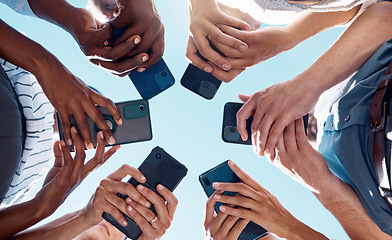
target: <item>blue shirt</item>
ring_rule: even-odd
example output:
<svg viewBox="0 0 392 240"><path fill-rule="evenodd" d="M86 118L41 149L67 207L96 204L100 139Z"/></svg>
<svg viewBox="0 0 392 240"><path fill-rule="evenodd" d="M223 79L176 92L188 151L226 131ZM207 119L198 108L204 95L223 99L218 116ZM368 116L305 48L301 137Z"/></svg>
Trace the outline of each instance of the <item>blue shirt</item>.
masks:
<svg viewBox="0 0 392 240"><path fill-rule="evenodd" d="M327 118L323 125L323 135L320 143L319 150L326 160L331 171L342 180L353 187L366 210L382 231L392 236L392 212L379 192L378 187L378 183L372 160L369 143L369 128L370 124L369 115L369 109L375 93L376 88L392 59L392 39L384 44L362 67L353 77L336 89L328 94L329 99L334 99Z"/></svg>

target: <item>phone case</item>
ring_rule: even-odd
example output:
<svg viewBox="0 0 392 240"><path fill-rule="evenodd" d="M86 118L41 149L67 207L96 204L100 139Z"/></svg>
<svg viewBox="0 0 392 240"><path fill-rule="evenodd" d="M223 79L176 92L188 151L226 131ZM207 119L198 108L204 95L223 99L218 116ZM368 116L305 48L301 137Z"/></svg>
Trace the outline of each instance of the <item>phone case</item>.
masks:
<svg viewBox="0 0 392 240"><path fill-rule="evenodd" d="M253 119L252 115L246 122L246 127L248 134L248 139L245 141L242 140L240 135L237 129L237 120L236 115L238 111L243 105L243 103L227 102L224 106L223 120L222 131L222 140L228 143L235 143L239 144L252 145L251 138L251 126ZM308 125L308 113L303 118L305 133Z"/></svg>
<svg viewBox="0 0 392 240"><path fill-rule="evenodd" d="M174 83L175 79L168 67L162 58L151 67L142 72L138 72L135 70L130 73L129 76L134 85L139 93L143 99L150 99L167 89L171 87Z"/></svg>
<svg viewBox="0 0 392 240"><path fill-rule="evenodd" d="M147 141L152 139L152 133L150 116L149 109L149 105L147 100L136 100L132 101L129 101L117 103L116 104L124 124L120 125L117 125L109 111L104 108L99 106L97 107L104 117L108 126L111 130L116 141L115 145L118 145L136 142ZM96 147L97 143L96 135L100 130L92 120L86 115L91 138L94 148ZM57 115L58 126L61 140L64 140L64 135L59 116ZM82 137L78 128L74 116L70 115L71 124L76 127L81 137ZM72 152L74 149L74 145L68 146ZM105 146L111 146L107 142Z"/></svg>
<svg viewBox="0 0 392 240"><path fill-rule="evenodd" d="M253 120L253 119L252 115L246 122L246 127L248 134L248 139L245 141L242 140L240 135L237 129L237 122L236 115L238 111L243 105L243 103L229 102L224 105L223 121L222 132L222 140L228 143L236 143L240 144L251 145L252 144L251 139L251 124Z"/></svg>
<svg viewBox="0 0 392 240"><path fill-rule="evenodd" d="M213 194L215 190L211 185L215 182L226 182L231 183L242 182L238 177L231 169L228 164L228 160L211 169L204 173L199 176L199 180L207 196L209 197ZM243 231L239 236L238 240L255 240L260 238L268 234L268 231L256 224L250 221ZM219 211L219 207L223 204L219 202L215 206L215 212L218 213ZM238 193L232 192L224 192L224 195L234 196Z"/></svg>
<svg viewBox="0 0 392 240"><path fill-rule="evenodd" d="M162 184L171 191L173 191L187 174L187 168L171 156L161 148L158 146L153 149L144 162L140 165L139 169L147 179L143 185L149 188L158 194L159 194L156 190L157 184ZM103 214L104 219L111 223L114 226L130 238L133 239L137 239L142 232L136 223L130 218L127 215L123 214L127 221L128 221L128 225L125 227L121 225L108 213ZM136 187L139 183L133 178L129 178L128 183L129 183ZM120 194L118 195L124 200L127 196ZM156 214L153 204L150 209Z"/></svg>

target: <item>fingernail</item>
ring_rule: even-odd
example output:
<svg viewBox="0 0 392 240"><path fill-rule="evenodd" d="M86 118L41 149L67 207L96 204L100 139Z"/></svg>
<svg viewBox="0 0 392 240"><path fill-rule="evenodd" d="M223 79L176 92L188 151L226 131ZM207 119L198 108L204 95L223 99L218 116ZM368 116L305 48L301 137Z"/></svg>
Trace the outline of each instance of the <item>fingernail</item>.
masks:
<svg viewBox="0 0 392 240"><path fill-rule="evenodd" d="M220 206L220 210L223 211L227 210L226 209L226 207L224 206Z"/></svg>
<svg viewBox="0 0 392 240"><path fill-rule="evenodd" d="M92 143L89 143L87 147L90 151L91 150L94 148Z"/></svg>
<svg viewBox="0 0 392 240"><path fill-rule="evenodd" d="M137 71L142 72L144 72L146 69L145 68L141 68Z"/></svg>
<svg viewBox="0 0 392 240"><path fill-rule="evenodd" d="M134 40L134 44L139 44L140 42L140 38L135 38Z"/></svg>
<svg viewBox="0 0 392 240"><path fill-rule="evenodd" d="M223 64L222 67L222 69L227 71L230 70L230 66L227 64Z"/></svg>
<svg viewBox="0 0 392 240"><path fill-rule="evenodd" d="M72 140L71 139L67 139L67 145L72 145Z"/></svg>
<svg viewBox="0 0 392 240"><path fill-rule="evenodd" d="M120 118L118 121L119 125L122 125L123 123L122 119Z"/></svg>
<svg viewBox="0 0 392 240"><path fill-rule="evenodd" d="M77 133L78 133L76 128L74 126L71 128L72 132Z"/></svg>
<svg viewBox="0 0 392 240"><path fill-rule="evenodd" d="M266 147L265 152L266 154L270 154L270 150L267 148Z"/></svg>
<svg viewBox="0 0 392 240"><path fill-rule="evenodd" d="M99 137L102 139L104 139L103 132L101 130L99 133Z"/></svg>
<svg viewBox="0 0 392 240"><path fill-rule="evenodd" d="M158 188L159 190L163 190L164 189L162 185L160 184L159 183Z"/></svg>
<svg viewBox="0 0 392 240"><path fill-rule="evenodd" d="M147 56L143 56L142 59L143 62L145 62L149 59L148 58Z"/></svg>
<svg viewBox="0 0 392 240"><path fill-rule="evenodd" d="M126 226L127 226L128 222L127 221L123 221L123 225Z"/></svg>
<svg viewBox="0 0 392 240"><path fill-rule="evenodd" d="M213 70L209 67L205 67L204 70L205 72L209 72L209 73Z"/></svg>
<svg viewBox="0 0 392 240"><path fill-rule="evenodd" d="M221 199L221 196L220 195L214 195L214 199L219 199L217 200Z"/></svg>
<svg viewBox="0 0 392 240"><path fill-rule="evenodd" d="M61 141L60 143L62 147L66 147L66 145L64 141Z"/></svg>
<svg viewBox="0 0 392 240"><path fill-rule="evenodd" d="M126 201L129 205L132 201L132 199L128 197L126 200Z"/></svg>
<svg viewBox="0 0 392 240"><path fill-rule="evenodd" d="M127 209L129 212L133 211L133 208L130 206L128 206Z"/></svg>
<svg viewBox="0 0 392 240"><path fill-rule="evenodd" d="M112 135L109 139L109 143L111 144L115 144L115 140L113 136Z"/></svg>
<svg viewBox="0 0 392 240"><path fill-rule="evenodd" d="M239 45L239 49L241 52L245 52L246 51L246 47L242 45L240 47Z"/></svg>
<svg viewBox="0 0 392 240"><path fill-rule="evenodd" d="M235 166L236 164L231 160L227 163L231 166Z"/></svg>
<svg viewBox="0 0 392 240"><path fill-rule="evenodd" d="M213 187L216 188L220 186L220 183L215 183L217 182L213 183Z"/></svg>
<svg viewBox="0 0 392 240"><path fill-rule="evenodd" d="M142 190L144 187L142 185L138 185L138 189Z"/></svg>
<svg viewBox="0 0 392 240"><path fill-rule="evenodd" d="M152 206L151 205L150 202L146 202L145 206L146 205L148 207Z"/></svg>
<svg viewBox="0 0 392 240"><path fill-rule="evenodd" d="M141 176L141 180L143 180L143 181L147 179L143 176Z"/></svg>

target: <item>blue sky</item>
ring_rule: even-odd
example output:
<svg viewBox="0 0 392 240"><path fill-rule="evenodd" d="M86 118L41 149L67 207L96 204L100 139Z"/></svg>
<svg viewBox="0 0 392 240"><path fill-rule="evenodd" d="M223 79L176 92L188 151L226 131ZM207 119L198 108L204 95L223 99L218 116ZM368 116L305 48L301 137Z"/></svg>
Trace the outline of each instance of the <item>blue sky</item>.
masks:
<svg viewBox="0 0 392 240"><path fill-rule="evenodd" d="M184 57L188 35L188 8L187 1L171 0L156 0L156 5L165 26L165 51L164 58L176 79L175 85L150 101L150 106L153 134L153 139L147 142L124 145L105 165L88 176L66 201L46 222L85 206L101 180L125 163L137 168L155 146L160 146L178 160L187 166L189 170L186 177L175 191L179 204L172 226L162 238L174 240L187 238L191 240L204 238L203 226L206 197L198 181L198 175L227 159L231 159L279 199L283 206L287 208L296 218L332 239L348 239L340 225L309 191L268 163L266 158L257 157L249 146L224 143L221 139L221 130L224 104L229 101L238 101L237 93L251 94L277 82L287 80L297 75L307 67L334 42L345 28L337 28L323 33L276 57L247 70L230 83L222 84L215 98L210 101L205 100L182 87L179 82L188 64ZM4 5L0 5L1 19L42 45L55 55L70 71L88 84L96 88L115 102L141 98L128 78L118 78L90 64L73 39L67 32L56 26L42 20L17 14ZM71 0L72 4L83 7L86 2ZM87 158L93 156L94 151L88 151Z"/></svg>

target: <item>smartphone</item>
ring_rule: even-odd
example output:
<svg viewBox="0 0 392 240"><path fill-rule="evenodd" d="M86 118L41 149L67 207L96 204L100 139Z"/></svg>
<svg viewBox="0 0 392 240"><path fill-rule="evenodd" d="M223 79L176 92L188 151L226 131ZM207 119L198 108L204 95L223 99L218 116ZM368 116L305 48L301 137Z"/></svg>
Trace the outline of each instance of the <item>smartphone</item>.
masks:
<svg viewBox="0 0 392 240"><path fill-rule="evenodd" d="M211 101L216 94L222 82L222 81L215 77L210 73L208 73L198 68L191 64L189 64L181 79L181 85L193 92L206 99ZM225 56L224 54L209 41L209 43L212 49L220 54L220 55ZM202 56L198 50L196 54L206 62L209 60Z"/></svg>
<svg viewBox="0 0 392 240"><path fill-rule="evenodd" d="M136 142L147 141L152 139L152 131L148 100L134 100L132 101L120 102L115 104L120 113L123 123L122 125L117 125L112 115L103 107L97 106L98 109L102 114L116 141L115 145L119 145ZM96 124L86 115L88 123L88 127L94 148L97 146L97 134L100 130ZM61 140L64 140L64 135L59 115L57 114L57 119L60 137ZM76 127L79 134L82 137L81 133L73 115L70 115L71 124ZM69 146L71 151L74 151L74 145ZM105 146L110 146L107 142Z"/></svg>
<svg viewBox="0 0 392 240"><path fill-rule="evenodd" d="M142 72L134 70L128 75L137 90L142 98L147 100L152 98L167 89L171 87L175 83L175 79L173 75L166 64L162 57L159 61L149 68ZM127 29L127 27L123 28L117 29L112 29L112 35L108 42L110 44L123 35Z"/></svg>
<svg viewBox="0 0 392 240"><path fill-rule="evenodd" d="M145 176L147 180L142 185L149 188L162 197L156 190L157 184L162 184L171 191L173 191L187 174L187 168L166 152L160 147L158 146L153 149L144 162L140 165L139 169L141 173ZM128 223L125 227L120 224L109 214L105 212L102 217L122 232L129 238L133 239L137 239L142 232L137 224L130 218L125 214L123 214ZM129 178L128 183L129 183L136 187L139 183L133 178ZM126 195L119 194L117 195L123 199L126 199ZM154 206L153 205L149 208L156 214Z"/></svg>
<svg viewBox="0 0 392 240"><path fill-rule="evenodd" d="M237 129L237 120L236 115L239 110L243 105L243 103L231 102L227 102L224 106L223 120L222 131L222 139L224 142L231 143L250 145L252 145L251 138L251 126L253 119L253 117L248 118L246 122L246 129L248 133L248 139L245 141L242 140L240 135ZM305 133L307 128L308 122L308 113L303 117Z"/></svg>
<svg viewBox="0 0 392 240"><path fill-rule="evenodd" d="M242 182L240 178L232 171L228 164L228 160L207 171L199 176L199 180L207 196L210 197L216 190L211 186L215 182L220 182L235 183ZM253 222L249 222L247 226L245 227L243 231L239 236L238 240L255 240L260 238L268 234L268 231ZM234 196L238 193L234 192L230 192L228 191L223 193L223 195ZM219 206L223 205L220 201L215 206L215 212L218 213L219 211Z"/></svg>

